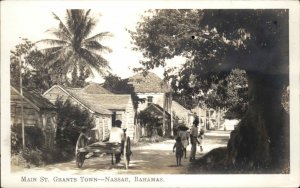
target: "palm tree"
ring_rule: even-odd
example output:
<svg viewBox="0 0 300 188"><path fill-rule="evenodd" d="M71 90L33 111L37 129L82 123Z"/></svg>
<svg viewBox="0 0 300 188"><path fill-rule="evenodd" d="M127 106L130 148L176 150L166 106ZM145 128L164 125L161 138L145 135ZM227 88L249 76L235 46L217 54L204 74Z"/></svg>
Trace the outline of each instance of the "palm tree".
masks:
<svg viewBox="0 0 300 188"><path fill-rule="evenodd" d="M48 57L46 64L48 68L56 73L56 74L65 76L74 70L78 70L83 67L90 73L94 73L92 71L93 69L102 75L104 75L106 70L110 69L108 61L101 56L101 53L105 52L109 52L113 51L99 42L104 38L113 36L110 32L102 32L97 34L93 36L89 36L96 25L96 20L90 14L90 10L85 11L81 9L66 10L65 24L55 13L52 13L54 17L59 23L58 28L54 28L47 30L57 39L45 39L38 42L42 42L51 45L51 47L42 50Z"/></svg>

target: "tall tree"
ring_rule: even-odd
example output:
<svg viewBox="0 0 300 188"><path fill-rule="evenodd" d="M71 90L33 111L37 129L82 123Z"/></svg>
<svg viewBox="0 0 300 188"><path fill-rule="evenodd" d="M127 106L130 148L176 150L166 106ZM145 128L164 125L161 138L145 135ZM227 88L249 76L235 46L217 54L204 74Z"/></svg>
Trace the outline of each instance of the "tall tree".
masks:
<svg viewBox="0 0 300 188"><path fill-rule="evenodd" d="M65 23L54 13L53 14L54 18L59 22L58 28L53 28L48 30L56 39L46 39L38 41L52 46L43 50L48 58L47 62L47 66L51 72L52 71L57 72L57 70L61 70L58 74L61 78L66 79L66 75L74 70L79 71L81 67L89 70L89 74L94 72L91 70L95 70L102 75L105 75L106 71L110 69L108 61L102 57L101 53L106 52L111 52L111 49L101 44L100 41L106 37L110 37L113 35L109 32L103 32L90 36L97 23L95 18L91 14L91 10L73 9L69 10L66 10Z"/></svg>
<svg viewBox="0 0 300 188"><path fill-rule="evenodd" d="M10 72L11 76L10 77L11 85L16 86L14 87L19 87L20 81L20 75L22 76L23 86L29 90L34 90L38 92L42 93L51 87L52 83L53 85L52 76L48 72L47 68L44 65L45 60L45 56L39 51L38 51L33 43L27 39L23 39L20 44L16 45L15 49L11 50L10 61ZM20 65L20 61L22 61L22 74L20 74Z"/></svg>
<svg viewBox="0 0 300 188"><path fill-rule="evenodd" d="M165 66L165 60L178 55L186 57L187 61L184 65L184 74L188 74L203 91L208 91L211 85L225 78L233 68L245 69L248 85L248 98L249 102L248 109L240 123L239 128L231 133L231 137L228 146L227 162L233 166L245 169L253 169L277 172L289 166L289 118L281 103L282 91L288 83L289 51L289 39L288 10L273 10L269 9L261 10L182 10L153 10L139 22L135 32L130 32L136 46L134 49L142 51L146 61L141 62L145 68L149 69L159 66Z"/></svg>

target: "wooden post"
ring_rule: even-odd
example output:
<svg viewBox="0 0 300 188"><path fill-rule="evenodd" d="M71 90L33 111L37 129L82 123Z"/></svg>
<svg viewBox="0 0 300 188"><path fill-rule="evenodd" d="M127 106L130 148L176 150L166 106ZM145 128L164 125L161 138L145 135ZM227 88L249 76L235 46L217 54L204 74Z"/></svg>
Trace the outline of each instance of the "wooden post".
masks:
<svg viewBox="0 0 300 188"><path fill-rule="evenodd" d="M219 130L220 127L220 107L218 107L217 110L217 126Z"/></svg>
<svg viewBox="0 0 300 188"><path fill-rule="evenodd" d="M172 93L169 93L170 97L169 101L170 99L170 108L171 122L171 126L170 135L173 136L173 118L172 105Z"/></svg>
<svg viewBox="0 0 300 188"><path fill-rule="evenodd" d="M166 103L165 105L166 101L166 93L164 93L163 96L163 126L162 130L163 128L162 133L164 137L165 135L165 109Z"/></svg>
<svg viewBox="0 0 300 188"><path fill-rule="evenodd" d="M210 125L211 127L210 122L211 117L210 114L211 116L210 111L211 113L210 109L209 107L208 112L208 129L212 128L210 127Z"/></svg>
<svg viewBox="0 0 300 188"><path fill-rule="evenodd" d="M204 130L207 130L207 111L208 110L204 109Z"/></svg>
<svg viewBox="0 0 300 188"><path fill-rule="evenodd" d="M24 151L25 148L25 132L24 117L23 102L23 91L22 86L23 88L22 83L22 62L21 55L19 60L20 72L20 87L21 103L21 116L22 132L22 145Z"/></svg>

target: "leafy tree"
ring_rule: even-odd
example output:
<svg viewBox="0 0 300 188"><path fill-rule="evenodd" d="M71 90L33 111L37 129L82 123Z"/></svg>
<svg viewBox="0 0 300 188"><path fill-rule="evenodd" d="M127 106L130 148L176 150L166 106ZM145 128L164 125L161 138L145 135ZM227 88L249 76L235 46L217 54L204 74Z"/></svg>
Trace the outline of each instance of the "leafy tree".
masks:
<svg viewBox="0 0 300 188"><path fill-rule="evenodd" d="M58 99L56 102L57 112L58 116L57 117L57 124L56 147L58 151L57 155L59 155L61 160L66 160L70 159L74 156L76 143L79 135L82 129L85 128L89 129L94 127L95 123L93 119L87 110L83 110L78 106L73 104L68 100L63 103Z"/></svg>
<svg viewBox="0 0 300 188"><path fill-rule="evenodd" d="M92 31L96 25L96 19L91 14L90 10L72 9L70 10L66 10L65 23L54 13L53 14L54 18L59 22L58 28L54 28L47 30L57 39L46 39L39 41L45 44L49 44L53 47L43 49L43 51L47 57L47 66L49 70L57 73L58 79L67 80L66 75L71 72L76 70L76 73L82 71L88 74L94 73L91 70L95 70L104 76L106 70L110 69L108 61L102 57L101 53L106 52L111 52L111 49L101 44L100 41L106 37L113 36L108 32L102 32L92 36L90 36ZM75 81L71 84L77 83ZM84 71L88 70L88 72Z"/></svg>
<svg viewBox="0 0 300 188"><path fill-rule="evenodd" d="M42 93L51 87L53 83L51 74L49 74L47 69L44 65L45 57L41 52L36 49L34 43L33 43L27 39L23 39L20 44L16 45L15 49L11 51L10 60L10 75L11 73L10 80L12 85L19 87L20 83L20 74L22 75L22 80L23 86L30 90L35 90ZM20 73L20 61L22 65L22 73Z"/></svg>
<svg viewBox="0 0 300 188"><path fill-rule="evenodd" d="M134 87L130 84L128 84L128 79L121 79L123 78L116 76L118 75L109 74L109 75L105 77L105 81L103 85L103 87L114 93L121 94L131 94L132 100L134 104L135 109L139 108L138 107L138 103L142 103L146 101L145 100L138 97L134 90Z"/></svg>
<svg viewBox="0 0 300 188"><path fill-rule="evenodd" d="M187 75L180 84L192 84L192 87L183 88L187 94L199 95L202 90L205 94L215 84L226 78L232 69L237 68L245 70L248 84L248 108L240 123L238 129L232 132L228 145L228 153L227 160L228 164L243 169L249 169L264 170L264 172L279 172L289 166L289 119L286 112L281 105L282 91L288 83L289 52L288 23L288 10L273 10L269 9L259 10L178 10L151 10L138 24L135 32L130 32L135 45L134 49L142 52L146 60L141 62L147 70L159 66L165 66L165 59L170 59L176 56L184 56L187 60L178 76Z"/></svg>
<svg viewBox="0 0 300 188"><path fill-rule="evenodd" d="M71 80L69 84L69 86L74 87L83 87L87 84L85 80L89 77L90 73L88 69L85 70L83 66L80 66L79 75L78 77L78 73L76 68L75 66L72 72L72 76Z"/></svg>

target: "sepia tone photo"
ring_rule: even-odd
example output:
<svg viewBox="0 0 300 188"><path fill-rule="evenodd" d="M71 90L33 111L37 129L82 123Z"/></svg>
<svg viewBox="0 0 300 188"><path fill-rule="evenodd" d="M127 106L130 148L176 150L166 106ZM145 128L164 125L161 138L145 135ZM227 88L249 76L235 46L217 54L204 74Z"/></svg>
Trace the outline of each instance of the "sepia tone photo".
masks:
<svg viewBox="0 0 300 188"><path fill-rule="evenodd" d="M5 157L8 168L4 170L9 176L0 176L5 183L2 187L28 186L55 187L82 186L133 187L158 187L245 186L245 182L226 184L212 180L216 175L229 176L225 181L243 175L259 175L258 179L263 180L263 175L279 177L276 181L299 174L299 167L294 168L293 162L299 165L299 148L295 151L293 144L299 145L299 134L295 136L293 130L299 130L299 118L295 121L290 114L299 113L299 106L292 107L291 100L299 103L299 99L291 99L291 95L299 97L299 71L290 67L299 68L299 60L293 54L299 45L299 37L295 48L291 48L291 19L296 10L285 6L273 8L249 7L232 8L154 7L94 3L96 6L63 6L58 8L49 3L14 3L4 2L8 9L1 14L6 28L1 28L9 38L4 39L5 45L1 42L2 50L8 51L6 61L1 60L1 101L8 101L1 104L1 131L6 133L1 142L2 164ZM300 181L296 178L280 185L272 184L273 187L294 186ZM251 181L248 186L270 185ZM8 116L4 122L4 104ZM209 175L204 182L204 175ZM8 100L2 100L6 95ZM297 144L290 141L297 140Z"/></svg>

